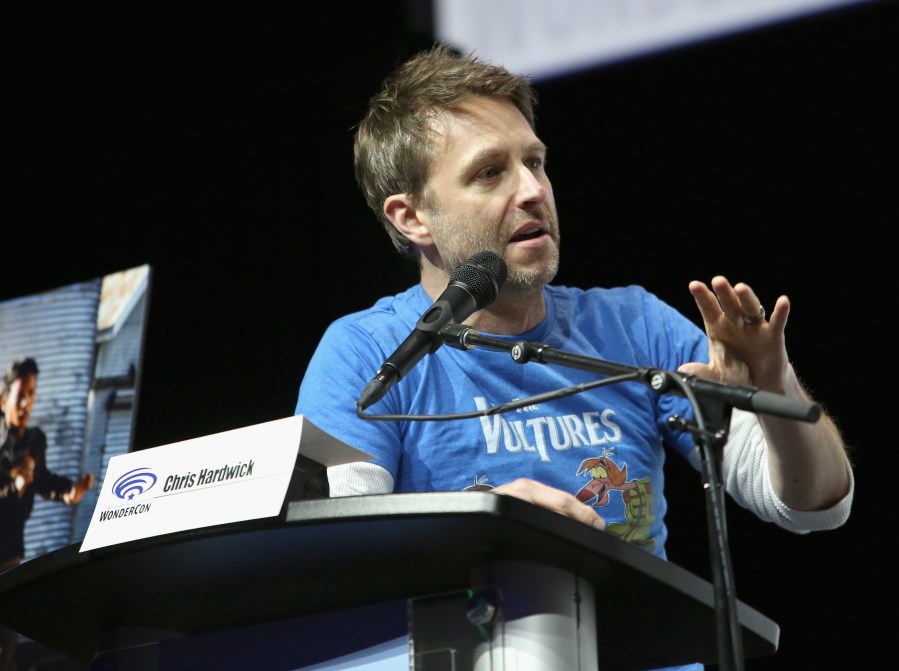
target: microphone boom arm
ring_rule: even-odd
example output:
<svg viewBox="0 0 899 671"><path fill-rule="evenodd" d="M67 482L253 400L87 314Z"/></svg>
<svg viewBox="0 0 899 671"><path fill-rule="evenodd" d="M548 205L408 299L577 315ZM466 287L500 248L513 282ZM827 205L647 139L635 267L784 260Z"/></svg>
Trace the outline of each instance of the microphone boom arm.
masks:
<svg viewBox="0 0 899 671"><path fill-rule="evenodd" d="M481 346L490 349L509 352L514 362L523 364L528 362L549 363L605 375L633 375L633 379L658 392L686 396L674 375L690 387L697 398L720 402L733 408L812 423L816 422L821 416L821 408L818 404L747 386L738 386L714 382L693 376L653 367L638 367L571 353L541 344L522 341L510 341L482 335L468 325L451 323L442 327L439 332L445 343L455 348L466 350Z"/></svg>

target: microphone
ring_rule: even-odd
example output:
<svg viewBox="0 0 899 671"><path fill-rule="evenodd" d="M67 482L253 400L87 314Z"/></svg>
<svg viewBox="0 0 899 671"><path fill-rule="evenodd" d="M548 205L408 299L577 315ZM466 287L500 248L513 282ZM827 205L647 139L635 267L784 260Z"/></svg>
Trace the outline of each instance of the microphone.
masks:
<svg viewBox="0 0 899 671"><path fill-rule="evenodd" d="M425 355L434 353L443 344L443 340L438 334L441 328L450 323L460 323L476 311L492 303L497 297L507 278L508 268L500 255L491 251L480 251L452 271L448 286L436 301L421 316L414 330L384 363L364 390L357 403L362 411L382 398L393 384L407 374Z"/></svg>

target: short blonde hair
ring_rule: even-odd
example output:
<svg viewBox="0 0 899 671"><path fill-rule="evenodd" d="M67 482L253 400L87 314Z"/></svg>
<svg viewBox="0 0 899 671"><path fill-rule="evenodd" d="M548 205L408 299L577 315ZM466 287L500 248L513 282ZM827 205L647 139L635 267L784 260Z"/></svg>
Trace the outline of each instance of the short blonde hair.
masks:
<svg viewBox="0 0 899 671"><path fill-rule="evenodd" d="M493 96L507 98L518 108L533 129L535 124L536 93L526 76L514 74L502 67L485 62L472 55L462 56L445 45L435 44L431 49L420 52L400 66L384 80L381 91L370 99L367 113L357 127L354 140L355 177L368 205L385 227L396 249L405 256L415 256L417 252L411 242L397 230L383 212L384 202L391 194L409 194L418 199L422 198L435 148L429 122L436 110L449 110L474 96Z"/></svg>

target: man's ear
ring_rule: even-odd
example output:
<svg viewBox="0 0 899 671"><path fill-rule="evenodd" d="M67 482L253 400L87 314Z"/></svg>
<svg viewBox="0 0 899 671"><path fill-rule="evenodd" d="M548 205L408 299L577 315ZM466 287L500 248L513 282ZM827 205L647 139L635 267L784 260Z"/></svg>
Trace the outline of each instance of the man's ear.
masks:
<svg viewBox="0 0 899 671"><path fill-rule="evenodd" d="M385 201L383 210L386 217L391 221L395 228L403 234L410 242L419 247L432 244L432 240L428 224L428 214L418 206L415 199L410 194L395 194L388 197Z"/></svg>

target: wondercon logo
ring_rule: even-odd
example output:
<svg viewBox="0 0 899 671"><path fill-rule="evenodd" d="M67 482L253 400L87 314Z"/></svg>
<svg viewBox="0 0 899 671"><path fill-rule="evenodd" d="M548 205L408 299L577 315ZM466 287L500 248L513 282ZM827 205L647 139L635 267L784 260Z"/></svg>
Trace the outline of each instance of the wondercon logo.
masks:
<svg viewBox="0 0 899 671"><path fill-rule="evenodd" d="M150 469L144 468L138 468L127 472L118 478L113 485L112 490L115 495L121 499L130 500L144 493L153 487L157 481L157 477Z"/></svg>

